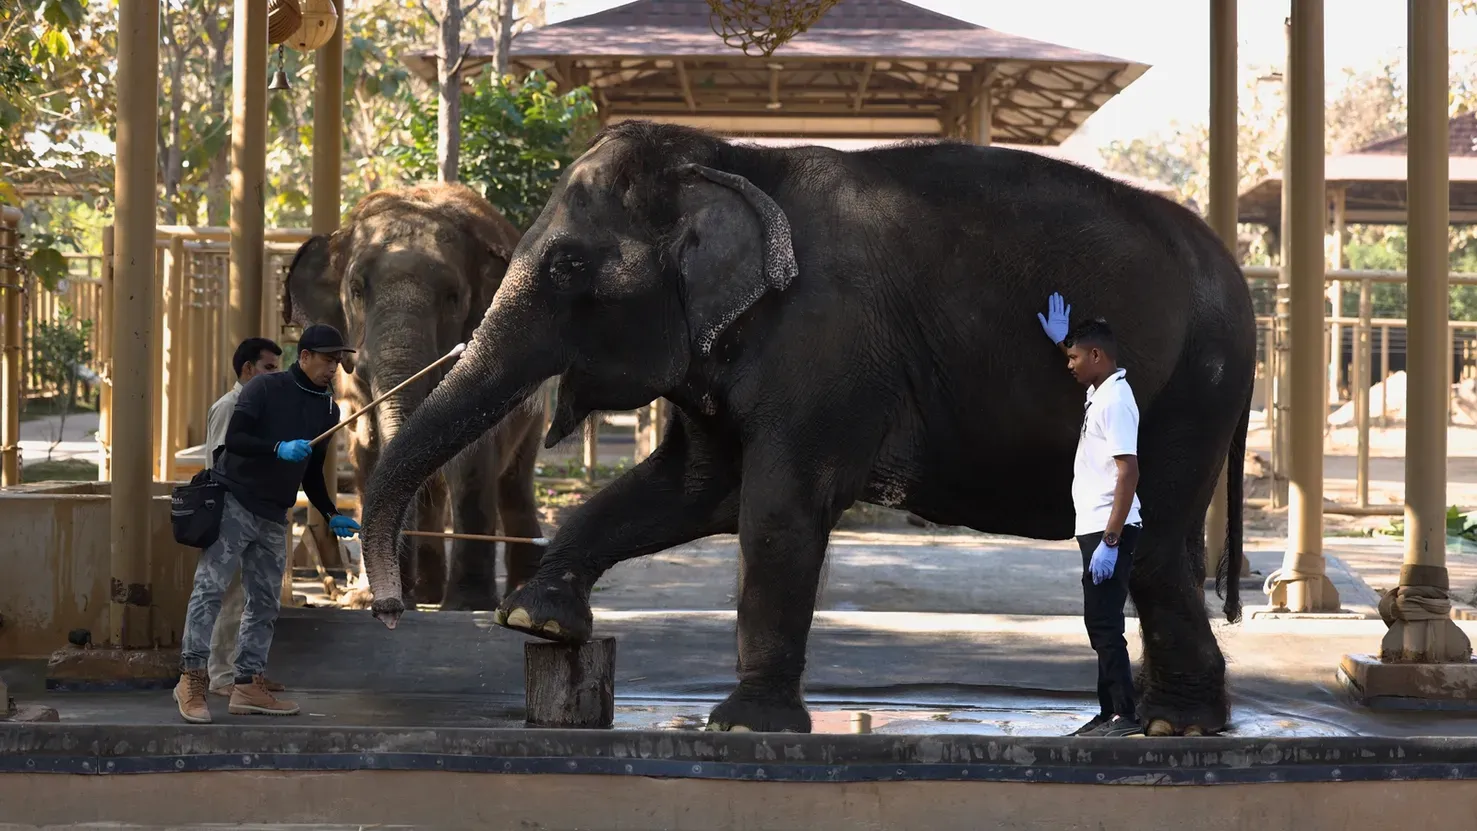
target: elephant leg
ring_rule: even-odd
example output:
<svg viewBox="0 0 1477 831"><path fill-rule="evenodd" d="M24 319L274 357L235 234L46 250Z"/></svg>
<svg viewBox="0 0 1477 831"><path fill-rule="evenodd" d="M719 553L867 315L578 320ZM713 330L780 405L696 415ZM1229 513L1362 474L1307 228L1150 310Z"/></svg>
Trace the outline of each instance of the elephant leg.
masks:
<svg viewBox="0 0 1477 831"><path fill-rule="evenodd" d="M461 455L444 470L451 499L454 532L466 534L492 534L498 532L497 507L499 499L495 442L490 439L483 441L474 449ZM450 574L446 596L442 604L442 611L491 611L497 607L498 598L495 569L497 543L469 540L452 540Z"/></svg>
<svg viewBox="0 0 1477 831"><path fill-rule="evenodd" d="M542 537L534 481L534 467L541 438L536 429L527 431L525 439L500 473L497 492L500 527L505 535L530 538ZM504 543L504 594L510 594L534 576L543 556L543 547L522 543Z"/></svg>
<svg viewBox="0 0 1477 831"><path fill-rule="evenodd" d="M813 724L804 703L801 684L809 635L830 532L849 500L835 498L836 480L824 484L815 471L835 471L831 465L809 465L802 471L781 452L747 452L739 522L741 557L737 613L738 687L709 714L708 730L809 733Z"/></svg>
<svg viewBox="0 0 1477 831"><path fill-rule="evenodd" d="M418 604L433 605L442 603L447 591L446 543L441 539L420 537L414 538L413 551L414 565L413 596ZM434 476L423 488L416 504L416 520L413 526L419 530L440 533L444 532L447 506L447 490Z"/></svg>
<svg viewBox="0 0 1477 831"><path fill-rule="evenodd" d="M666 436L653 454L581 505L558 531L533 577L504 599L494 620L503 626L552 640L578 643L589 639L593 624L588 598L598 577L618 563L713 534L733 532L737 523L739 475L729 452L698 431L684 416L673 420Z"/></svg>
<svg viewBox="0 0 1477 831"><path fill-rule="evenodd" d="M1229 719L1229 703L1225 682L1225 661L1210 624L1204 592L1204 544L1194 540L1197 533L1203 536L1203 519L1214 490L1219 461L1226 445L1204 441L1203 432L1215 417L1195 418L1192 412L1163 425L1144 423L1139 435L1153 438L1141 450L1141 498L1145 506L1143 530L1135 551L1129 590L1139 617L1143 643L1143 666L1139 674L1140 698L1137 709L1149 735L1217 733L1224 729Z"/></svg>

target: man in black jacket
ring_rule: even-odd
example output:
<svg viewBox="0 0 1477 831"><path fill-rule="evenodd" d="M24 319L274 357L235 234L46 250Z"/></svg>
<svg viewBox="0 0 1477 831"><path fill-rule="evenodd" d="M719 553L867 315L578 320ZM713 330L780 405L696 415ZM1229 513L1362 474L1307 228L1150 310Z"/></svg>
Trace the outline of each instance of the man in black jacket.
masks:
<svg viewBox="0 0 1477 831"><path fill-rule="evenodd" d="M298 343L298 360L288 371L257 376L243 387L226 430L225 448L212 468L212 476L223 486L225 502L218 541L200 554L182 639L181 677L173 693L181 716L189 723L211 722L206 696L208 685L207 667L212 633L224 594L239 567L245 602L234 666L236 679L228 707L231 714L295 715L299 709L294 703L274 697L263 675L280 605L280 587L286 565L287 514L294 506L299 486L340 537L350 537L359 527L355 521L338 513L323 476L326 443L311 449L308 441L339 422L339 411L333 399L332 380L348 348L336 328L322 324L306 328Z"/></svg>

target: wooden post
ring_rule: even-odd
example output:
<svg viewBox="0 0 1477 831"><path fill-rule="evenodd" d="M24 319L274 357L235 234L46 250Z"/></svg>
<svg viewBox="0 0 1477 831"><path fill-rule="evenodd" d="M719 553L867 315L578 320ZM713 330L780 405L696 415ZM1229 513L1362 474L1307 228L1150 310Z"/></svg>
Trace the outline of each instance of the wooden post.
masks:
<svg viewBox="0 0 1477 831"><path fill-rule="evenodd" d="M1381 329L1381 429L1388 429L1388 388L1387 384L1390 374L1390 328L1388 324L1382 324Z"/></svg>
<svg viewBox="0 0 1477 831"><path fill-rule="evenodd" d="M114 225L104 226L102 237L102 258L100 284L100 327L98 360L102 375L99 394L99 426L96 437L99 448L98 481L109 481L111 477L111 454L113 375L112 365L114 261Z"/></svg>
<svg viewBox="0 0 1477 831"><path fill-rule="evenodd" d="M162 424L161 402L164 377L163 327L164 311L167 306L164 294L167 281L165 277L166 248L157 246L157 240L154 250L154 267L151 285L152 307L148 398L149 410L150 456L151 480L164 482L164 470L161 462Z"/></svg>
<svg viewBox="0 0 1477 831"><path fill-rule="evenodd" d="M585 422L582 458L585 469L585 480L592 482L595 478L595 471L598 460L599 426L599 413L590 413Z"/></svg>
<svg viewBox="0 0 1477 831"><path fill-rule="evenodd" d="M1353 367L1349 386L1355 405L1355 417L1357 428L1357 456L1356 489L1358 506L1363 508L1369 505L1370 395L1369 379L1371 359L1370 353L1372 304L1371 299L1372 286L1370 279L1363 279L1360 284L1359 307L1359 322L1355 332Z"/></svg>
<svg viewBox="0 0 1477 831"><path fill-rule="evenodd" d="M152 351L156 287L155 257L157 164L159 5L145 2L119 4L116 86L117 104L115 188L116 239L112 337L112 428L109 438L113 449L110 506L111 521L109 647L140 648L152 646L150 557L151 537L150 413L151 395L150 375L158 354Z"/></svg>
<svg viewBox="0 0 1477 831"><path fill-rule="evenodd" d="M19 260L17 227L21 218L21 210L7 206L0 209L0 288L4 295L3 412L3 433L0 437L0 458L4 459L0 467L0 483L6 486L20 485L19 417L22 384L20 362L22 349L21 322L21 272L17 266ZM5 702L0 698L0 707Z"/></svg>
<svg viewBox="0 0 1477 831"><path fill-rule="evenodd" d="M183 372L183 340L181 336L181 299L184 283L184 240L176 236L171 238L165 256L162 311L163 324L159 329L158 341L161 348L161 371L157 400L159 405L156 418L160 435L158 447L158 468L161 481L174 481L176 474L175 455L179 441L179 412L182 408L179 394Z"/></svg>
<svg viewBox="0 0 1477 831"><path fill-rule="evenodd" d="M533 727L572 728L608 728L612 726L614 714L614 682L616 642L611 636L577 644L529 641L525 643L525 672L526 724Z"/></svg>

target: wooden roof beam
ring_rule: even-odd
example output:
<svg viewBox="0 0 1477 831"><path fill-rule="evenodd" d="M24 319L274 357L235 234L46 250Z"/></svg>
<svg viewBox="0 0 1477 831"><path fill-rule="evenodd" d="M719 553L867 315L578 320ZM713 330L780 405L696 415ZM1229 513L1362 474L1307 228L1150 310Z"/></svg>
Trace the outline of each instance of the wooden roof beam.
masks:
<svg viewBox="0 0 1477 831"><path fill-rule="evenodd" d="M861 112L865 98L867 89L875 66L875 62L869 61L865 64L856 88L853 108L854 112Z"/></svg>
<svg viewBox="0 0 1477 831"><path fill-rule="evenodd" d="M690 112L696 112L697 106L692 91L688 74L685 67L685 62L681 61L676 61L676 67L677 73L683 96Z"/></svg>

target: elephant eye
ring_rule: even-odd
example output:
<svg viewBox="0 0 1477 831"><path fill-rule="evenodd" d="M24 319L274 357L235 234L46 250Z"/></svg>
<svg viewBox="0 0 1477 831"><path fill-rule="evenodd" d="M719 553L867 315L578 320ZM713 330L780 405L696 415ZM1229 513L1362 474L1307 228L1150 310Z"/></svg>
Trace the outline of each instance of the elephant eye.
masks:
<svg viewBox="0 0 1477 831"><path fill-rule="evenodd" d="M363 288L362 284L356 282L351 285L350 289L351 297L357 300L362 298L363 294Z"/></svg>

